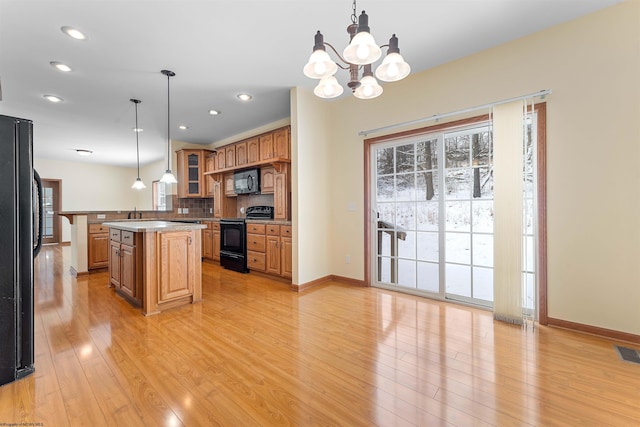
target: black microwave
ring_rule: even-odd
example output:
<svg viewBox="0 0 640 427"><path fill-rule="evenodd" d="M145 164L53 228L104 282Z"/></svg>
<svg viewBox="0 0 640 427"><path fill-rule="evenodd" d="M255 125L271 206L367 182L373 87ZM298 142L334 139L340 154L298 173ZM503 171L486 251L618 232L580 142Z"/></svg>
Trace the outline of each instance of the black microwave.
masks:
<svg viewBox="0 0 640 427"><path fill-rule="evenodd" d="M236 194L255 194L260 193L260 169L251 169L249 170L239 171L234 173L234 190Z"/></svg>

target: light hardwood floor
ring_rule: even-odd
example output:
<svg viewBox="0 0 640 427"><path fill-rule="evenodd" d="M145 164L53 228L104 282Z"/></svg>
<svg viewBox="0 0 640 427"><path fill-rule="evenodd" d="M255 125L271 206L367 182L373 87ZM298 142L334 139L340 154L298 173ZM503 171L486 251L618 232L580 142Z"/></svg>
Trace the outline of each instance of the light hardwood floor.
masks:
<svg viewBox="0 0 640 427"><path fill-rule="evenodd" d="M324 284L300 294L289 291L286 285L265 278L225 271L209 262L203 265L203 303L178 308L147 318L108 288L108 273L98 273L76 279L69 274L69 247L45 247L36 262L36 372L32 376L0 388L0 423L36 422L46 426L83 425L148 426L255 426L260 425L427 426L448 425L551 426L555 425L640 426L640 366L620 361L610 340L553 328L524 329L492 321L491 313L373 288L358 288L339 283Z"/></svg>

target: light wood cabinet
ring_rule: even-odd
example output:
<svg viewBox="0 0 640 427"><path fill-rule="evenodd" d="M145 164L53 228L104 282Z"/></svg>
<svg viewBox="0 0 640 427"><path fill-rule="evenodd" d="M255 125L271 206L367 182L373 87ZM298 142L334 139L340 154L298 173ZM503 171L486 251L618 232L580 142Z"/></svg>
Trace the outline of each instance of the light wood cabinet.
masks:
<svg viewBox="0 0 640 427"><path fill-rule="evenodd" d="M274 194L274 183L275 169L272 167L261 167L261 194Z"/></svg>
<svg viewBox="0 0 640 427"><path fill-rule="evenodd" d="M274 150L274 144L273 133L262 135L259 137L260 153L260 160L268 160L273 158L275 153Z"/></svg>
<svg viewBox="0 0 640 427"><path fill-rule="evenodd" d="M247 226L247 264L250 270L263 272L288 278L292 278L292 249L291 226L285 225L248 223Z"/></svg>
<svg viewBox="0 0 640 427"><path fill-rule="evenodd" d="M260 146L259 139L258 137L247 140L247 163L250 164L257 163L260 159Z"/></svg>
<svg viewBox="0 0 640 427"><path fill-rule="evenodd" d="M281 226L281 238L280 242L281 258L281 270L280 274L284 277L288 278L292 278L292 245L291 230L291 226Z"/></svg>
<svg viewBox="0 0 640 427"><path fill-rule="evenodd" d="M194 294L194 285L196 281L195 273L196 269L196 262L200 262L199 256L201 251L195 249L196 244L199 244L199 239L195 239L195 233L200 234L200 230L184 230L186 231L158 232L158 259L159 265L158 302L159 304L190 296Z"/></svg>
<svg viewBox="0 0 640 427"><path fill-rule="evenodd" d="M142 274L141 241L142 237L141 233L135 233L128 231L111 229L109 233L110 242L109 247L109 268L110 282L119 294L123 296L136 305L140 305L142 300Z"/></svg>
<svg viewBox="0 0 640 427"><path fill-rule="evenodd" d="M203 224L207 225L207 229L202 230L202 258L218 261L220 260L220 226L219 222L208 221Z"/></svg>
<svg viewBox="0 0 640 427"><path fill-rule="evenodd" d="M88 224L88 270L108 267L109 263L109 253L110 249L109 240L109 231L107 227L104 227L100 224Z"/></svg>
<svg viewBox="0 0 640 427"><path fill-rule="evenodd" d="M274 178L274 219L285 220L289 218L290 197L290 177L288 171L288 167L283 167L280 172L275 173Z"/></svg>
<svg viewBox="0 0 640 427"><path fill-rule="evenodd" d="M214 189L213 187L214 179L212 175L205 175L203 179L204 179L205 183L205 198L212 198L214 195ZM206 156L205 165L205 172L211 172L215 171L216 161L216 157L215 153L211 153Z"/></svg>
<svg viewBox="0 0 640 427"><path fill-rule="evenodd" d="M238 195L235 193L234 182L234 174L232 173L228 173L223 176L224 187L224 192L225 196L230 197L235 197Z"/></svg>
<svg viewBox="0 0 640 427"><path fill-rule="evenodd" d="M290 160L290 129L287 125L287 127L281 128L273 132L273 147L274 153L273 157L280 159Z"/></svg>
<svg viewBox="0 0 640 427"><path fill-rule="evenodd" d="M232 145L226 146L225 151L226 160L225 167L227 168L231 168L236 166L236 146L237 145L233 144Z"/></svg>
<svg viewBox="0 0 640 427"><path fill-rule="evenodd" d="M213 214L214 218L222 218L222 202L223 204L222 195L222 182L214 180L212 185L213 189Z"/></svg>
<svg viewBox="0 0 640 427"><path fill-rule="evenodd" d="M223 146L222 148L217 148L216 157L216 170L220 170L225 169L226 165L226 150Z"/></svg>
<svg viewBox="0 0 640 427"><path fill-rule="evenodd" d="M247 142L240 142L235 144L235 166L243 166L248 163Z"/></svg>
<svg viewBox="0 0 640 427"><path fill-rule="evenodd" d="M186 149L176 151L177 155L177 176L178 182L177 186L179 198L201 198L205 197L205 177L204 173L206 156L212 153L210 150L201 150Z"/></svg>

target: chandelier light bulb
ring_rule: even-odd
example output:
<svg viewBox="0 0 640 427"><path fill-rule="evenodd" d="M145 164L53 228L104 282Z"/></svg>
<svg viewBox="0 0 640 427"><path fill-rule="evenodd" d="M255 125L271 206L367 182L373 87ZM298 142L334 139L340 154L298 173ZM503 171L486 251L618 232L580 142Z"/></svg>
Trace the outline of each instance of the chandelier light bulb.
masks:
<svg viewBox="0 0 640 427"><path fill-rule="evenodd" d="M334 76L330 76L325 78L321 79L319 83L314 90L314 94L319 97L324 98L334 98L341 95L344 91L343 87L339 84Z"/></svg>
<svg viewBox="0 0 640 427"><path fill-rule="evenodd" d="M377 45L372 35L365 31L363 31L356 34L349 45L344 49L343 56L347 62L359 65L364 65L372 63L376 61L380 58L382 53L380 48Z"/></svg>
<svg viewBox="0 0 640 427"><path fill-rule="evenodd" d="M338 66L330 57L327 52L321 49L318 49L313 52L303 70L305 75L310 78L319 79L330 76L336 73Z"/></svg>
<svg viewBox="0 0 640 427"><path fill-rule="evenodd" d="M382 95L383 89L372 75L365 75L360 81L360 85L354 92L354 96L360 99L372 99Z"/></svg>

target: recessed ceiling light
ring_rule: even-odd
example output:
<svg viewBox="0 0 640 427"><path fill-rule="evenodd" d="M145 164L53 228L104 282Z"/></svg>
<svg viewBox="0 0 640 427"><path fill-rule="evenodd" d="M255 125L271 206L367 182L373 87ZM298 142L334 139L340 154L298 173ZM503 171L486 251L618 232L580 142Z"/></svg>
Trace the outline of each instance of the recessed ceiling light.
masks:
<svg viewBox="0 0 640 427"><path fill-rule="evenodd" d="M53 67L59 70L59 71L68 72L72 71L72 69L67 65L60 62L55 61L51 61L50 64Z"/></svg>
<svg viewBox="0 0 640 427"><path fill-rule="evenodd" d="M63 100L63 99L59 97L54 95L46 94L47 95L43 95L43 97L51 102L55 103L62 102Z"/></svg>
<svg viewBox="0 0 640 427"><path fill-rule="evenodd" d="M145 130L142 128L133 128L131 129L135 132L142 132Z"/></svg>
<svg viewBox="0 0 640 427"><path fill-rule="evenodd" d="M61 29L64 33L75 39L80 40L86 40L87 38L82 32L77 29L74 28L69 26L65 26L61 27Z"/></svg>
<svg viewBox="0 0 640 427"><path fill-rule="evenodd" d="M239 99L242 101L248 101L252 99L252 96L248 94L244 93L241 93L237 95L238 99Z"/></svg>
<svg viewBox="0 0 640 427"><path fill-rule="evenodd" d="M77 154L83 157L91 156L92 152L91 150L81 149L76 149Z"/></svg>
<svg viewBox="0 0 640 427"><path fill-rule="evenodd" d="M220 111L215 110L211 109L210 111L209 109L209 114L212 115L219 115L220 113Z"/></svg>
<svg viewBox="0 0 640 427"><path fill-rule="evenodd" d="M180 125L177 127L181 130L185 130L189 128L188 127L184 125Z"/></svg>

